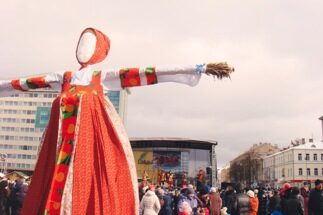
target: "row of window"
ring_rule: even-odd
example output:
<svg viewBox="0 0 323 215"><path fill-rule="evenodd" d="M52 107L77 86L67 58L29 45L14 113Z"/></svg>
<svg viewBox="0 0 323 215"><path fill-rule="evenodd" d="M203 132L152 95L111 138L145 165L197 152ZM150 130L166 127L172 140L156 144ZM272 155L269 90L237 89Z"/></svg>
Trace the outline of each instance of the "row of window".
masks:
<svg viewBox="0 0 323 215"><path fill-rule="evenodd" d="M13 140L20 141L39 141L43 138L42 137L38 137L22 136L16 136L4 135L0 135L0 140L6 140L10 141L8 140L15 141Z"/></svg>
<svg viewBox="0 0 323 215"><path fill-rule="evenodd" d="M0 127L1 132L2 131L6 131L19 132L19 131L22 132L42 132L46 129L42 128L36 128L20 127Z"/></svg>
<svg viewBox="0 0 323 215"><path fill-rule="evenodd" d="M19 168L20 169L28 169L28 170L36 168L35 167L35 165L33 164L16 163L7 162L9 163L7 163L1 162L0 165L0 167L4 168L3 167L11 169Z"/></svg>
<svg viewBox="0 0 323 215"><path fill-rule="evenodd" d="M313 160L316 161L318 160L318 154L314 153L316 154L313 154ZM310 160L310 154L305 154L305 160L308 161ZM302 159L302 155L300 152L298 155L298 160L301 161ZM323 161L323 154L321 154L321 161Z"/></svg>
<svg viewBox="0 0 323 215"><path fill-rule="evenodd" d="M20 110L4 109L0 109L0 114L20 114L31 115L35 115L36 111L34 110Z"/></svg>
<svg viewBox="0 0 323 215"><path fill-rule="evenodd" d="M26 119L10 118L0 118L0 122L9 123L29 123L33 124L35 123L35 119Z"/></svg>
<svg viewBox="0 0 323 215"><path fill-rule="evenodd" d="M35 93L31 92L29 93L25 93L15 94L11 97L22 97L37 98L53 98L57 97L58 94L56 93Z"/></svg>
<svg viewBox="0 0 323 215"><path fill-rule="evenodd" d="M306 168L306 174L307 176L311 176L311 169L310 168ZM298 172L300 177L301 176L303 175L303 168L299 168ZM318 176L318 168L314 168L314 176ZM321 170L321 174L323 177L323 167Z"/></svg>
<svg viewBox="0 0 323 215"><path fill-rule="evenodd" d="M33 106L46 107L50 107L52 104L52 102L34 102L28 101L30 102L24 101L0 101L0 105L15 106Z"/></svg>
<svg viewBox="0 0 323 215"><path fill-rule="evenodd" d="M36 160L37 156L35 155L19 154L6 154L7 158L16 159L31 159Z"/></svg>
<svg viewBox="0 0 323 215"><path fill-rule="evenodd" d="M22 150L30 150L37 151L38 149L38 147L36 146L22 145L6 144L0 144L0 149L7 149Z"/></svg>

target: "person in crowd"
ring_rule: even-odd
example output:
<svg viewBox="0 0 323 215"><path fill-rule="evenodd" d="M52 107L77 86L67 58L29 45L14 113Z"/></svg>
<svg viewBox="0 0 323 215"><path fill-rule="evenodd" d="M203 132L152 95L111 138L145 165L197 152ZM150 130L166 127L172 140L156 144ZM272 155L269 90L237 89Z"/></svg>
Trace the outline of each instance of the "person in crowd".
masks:
<svg viewBox="0 0 323 215"><path fill-rule="evenodd" d="M247 194L243 193L242 185L239 183L238 183L235 188L237 194L236 195L231 203L231 210L230 214L233 215L248 215L250 211L250 204L249 197Z"/></svg>
<svg viewBox="0 0 323 215"><path fill-rule="evenodd" d="M159 212L161 208L159 199L155 193L155 187L152 185L151 184L148 190L147 190L140 203L140 210L142 215L158 215Z"/></svg>
<svg viewBox="0 0 323 215"><path fill-rule="evenodd" d="M189 203L185 201L181 204L181 208L179 210L178 215L191 215L192 213L192 208L191 208Z"/></svg>
<svg viewBox="0 0 323 215"><path fill-rule="evenodd" d="M223 202L224 202L223 206L227 208L227 211L230 215L231 213L232 208L231 210L231 208L233 200L234 200L235 196L236 195L232 186L228 186L226 189L225 193L224 194Z"/></svg>
<svg viewBox="0 0 323 215"><path fill-rule="evenodd" d="M181 190L175 190L175 193L173 199L173 213L174 215L178 215L178 209L177 211L178 207L178 204L181 196L180 191Z"/></svg>
<svg viewBox="0 0 323 215"><path fill-rule="evenodd" d="M182 206L183 208L183 203L186 202L187 202L192 210L194 215L197 213L197 208L198 204L196 194L194 190L194 189L189 187L188 189L187 187L186 196L185 194L181 196L181 197L178 204L178 210L181 211Z"/></svg>
<svg viewBox="0 0 323 215"><path fill-rule="evenodd" d="M269 204L268 208L269 210L269 214L271 214L277 207L278 206L279 206L281 199L280 201L280 197L278 191L278 190L273 189L269 191Z"/></svg>
<svg viewBox="0 0 323 215"><path fill-rule="evenodd" d="M209 196L210 208L210 215L220 215L220 211L222 207L222 199L220 197L219 193L217 192L217 188L213 187L211 187Z"/></svg>
<svg viewBox="0 0 323 215"><path fill-rule="evenodd" d="M281 200L280 204L282 213L285 214L287 214L287 202L290 197L291 193L291 185L289 183L285 183L283 186L283 187L280 191L280 196Z"/></svg>
<svg viewBox="0 0 323 215"><path fill-rule="evenodd" d="M0 215L9 215L8 198L9 198L8 181L9 180L3 179L0 182Z"/></svg>
<svg viewBox="0 0 323 215"><path fill-rule="evenodd" d="M258 215L267 215L268 213L268 211L269 199L267 194L265 188L261 188L260 187L259 192L257 196L259 201Z"/></svg>
<svg viewBox="0 0 323 215"><path fill-rule="evenodd" d="M24 184L24 181L19 179L18 178L15 182L15 183L10 194L9 198L11 209L11 215L19 215L23 205L23 202L28 190L28 185Z"/></svg>
<svg viewBox="0 0 323 215"><path fill-rule="evenodd" d="M250 210L249 215L257 215L259 204L258 198L257 198L252 190L250 190L247 192L247 196L248 195L250 199L249 198L250 202Z"/></svg>
<svg viewBox="0 0 323 215"><path fill-rule="evenodd" d="M287 199L286 209L286 213L283 214L285 215L303 215L303 211L300 200L298 197L299 193L299 188L297 187L292 187L290 196L288 200Z"/></svg>
<svg viewBox="0 0 323 215"><path fill-rule="evenodd" d="M172 197L168 194L166 194L164 190L162 188L158 188L160 189L156 190L156 194L158 197L160 201L161 208L158 214L159 215L171 215L173 214L172 209L172 201L173 203Z"/></svg>
<svg viewBox="0 0 323 215"><path fill-rule="evenodd" d="M304 184L304 188L303 186L300 191L302 198L303 196L304 202L304 215L308 215L308 209L309 193L309 186L306 184Z"/></svg>
<svg viewBox="0 0 323 215"><path fill-rule="evenodd" d="M209 215L209 210L210 202L209 195L206 189L202 189L199 193L198 198L199 203L198 205L200 209L197 210L199 214Z"/></svg>
<svg viewBox="0 0 323 215"><path fill-rule="evenodd" d="M315 188L310 191L309 198L308 207L309 211L309 215L322 215L323 213L323 200L322 181L319 179L318 178L315 182Z"/></svg>

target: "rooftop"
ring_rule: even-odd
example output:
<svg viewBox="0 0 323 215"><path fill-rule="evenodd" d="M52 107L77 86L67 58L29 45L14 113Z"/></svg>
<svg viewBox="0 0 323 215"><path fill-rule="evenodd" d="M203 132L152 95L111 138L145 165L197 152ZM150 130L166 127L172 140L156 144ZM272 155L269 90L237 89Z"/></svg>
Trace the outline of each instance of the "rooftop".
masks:
<svg viewBox="0 0 323 215"><path fill-rule="evenodd" d="M130 138L130 140L132 148L144 148L155 147L176 148L185 148L198 149L211 150L213 145L219 144L215 141L209 141L197 140L185 138L181 138L161 137L153 137L155 138L149 137L151 138Z"/></svg>

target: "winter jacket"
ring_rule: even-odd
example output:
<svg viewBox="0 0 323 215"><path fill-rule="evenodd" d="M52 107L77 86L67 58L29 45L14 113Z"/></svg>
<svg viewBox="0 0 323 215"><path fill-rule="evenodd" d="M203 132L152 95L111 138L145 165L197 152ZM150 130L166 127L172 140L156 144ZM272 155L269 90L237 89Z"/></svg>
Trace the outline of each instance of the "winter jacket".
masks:
<svg viewBox="0 0 323 215"><path fill-rule="evenodd" d="M249 215L257 215L259 205L259 201L257 197L250 197L250 210Z"/></svg>
<svg viewBox="0 0 323 215"><path fill-rule="evenodd" d="M275 195L269 198L269 211L271 214L274 210L275 212L276 207L280 205L280 196L277 194L275 194Z"/></svg>
<svg viewBox="0 0 323 215"><path fill-rule="evenodd" d="M160 210L158 215L172 215L172 198L168 195L164 195L162 198L164 203Z"/></svg>
<svg viewBox="0 0 323 215"><path fill-rule="evenodd" d="M293 195L288 199L287 204L287 213L285 214L284 212L284 215L299 215L303 215L303 211L299 198L296 197L298 196Z"/></svg>
<svg viewBox="0 0 323 215"><path fill-rule="evenodd" d="M236 195L233 190L228 190L230 191L225 192L224 196L223 207L227 207L227 213L231 214L232 208L233 203L232 203L233 201L236 197Z"/></svg>
<svg viewBox="0 0 323 215"><path fill-rule="evenodd" d="M209 194L210 210L210 215L220 215L220 211L222 207L222 199L221 199L219 194L214 192Z"/></svg>
<svg viewBox="0 0 323 215"><path fill-rule="evenodd" d="M249 196L246 194L241 193L237 194L232 203L231 210L231 215L248 215L250 211L250 203Z"/></svg>
<svg viewBox="0 0 323 215"><path fill-rule="evenodd" d="M160 210L160 203L158 198L155 192L148 190L143 197L140 204L140 207L142 215L158 215L158 213Z"/></svg>
<svg viewBox="0 0 323 215"><path fill-rule="evenodd" d="M184 201L188 203L190 206L194 214L195 213L196 213L197 208L198 204L196 197L192 199L190 199L187 197L183 195L182 195L179 201L178 205L178 209L180 209L182 206L182 204Z"/></svg>
<svg viewBox="0 0 323 215"><path fill-rule="evenodd" d="M323 213L323 192L322 190L314 189L310 191L308 206L309 210L309 215L322 215Z"/></svg>

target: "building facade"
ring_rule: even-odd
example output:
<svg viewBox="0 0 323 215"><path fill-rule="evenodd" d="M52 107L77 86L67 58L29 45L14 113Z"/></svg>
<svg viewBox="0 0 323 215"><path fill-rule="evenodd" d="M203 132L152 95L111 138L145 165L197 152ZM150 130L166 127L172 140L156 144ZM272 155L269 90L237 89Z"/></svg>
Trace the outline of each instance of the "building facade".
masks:
<svg viewBox="0 0 323 215"><path fill-rule="evenodd" d="M265 181L269 184L273 186L282 186L286 182L293 183L291 184L297 185L301 184L305 181L309 181L313 183L317 179L323 179L323 142L315 142L311 141L295 146L291 147L264 158L263 169L264 167L264 175Z"/></svg>
<svg viewBox="0 0 323 215"><path fill-rule="evenodd" d="M229 173L231 182L236 183L238 182L243 184L246 186L257 186L264 183L263 170L264 172L263 165L263 158L268 155L279 151L278 145L273 145L269 143L258 143L260 144L255 144L246 152L240 155L230 162L230 168Z"/></svg>
<svg viewBox="0 0 323 215"><path fill-rule="evenodd" d="M37 156L41 139L50 117L50 113L52 102L57 96L59 92L48 90L39 90L35 91L23 92L15 94L11 97L0 98L0 172L16 170L23 171L30 174L34 169L37 160ZM120 115L124 123L125 121L126 114L127 94L125 91L108 92L107 95L114 106Z"/></svg>

